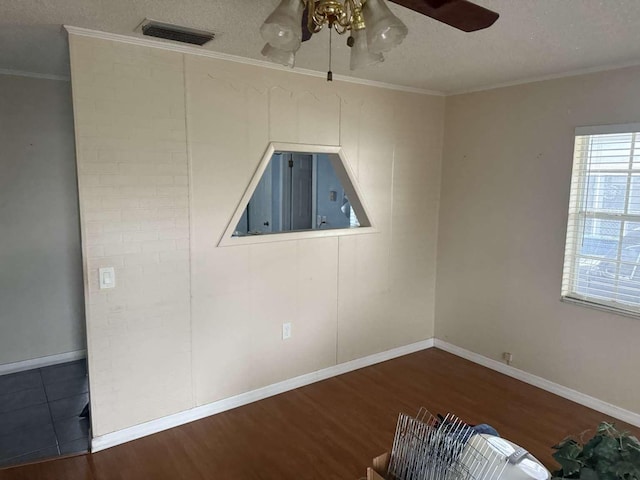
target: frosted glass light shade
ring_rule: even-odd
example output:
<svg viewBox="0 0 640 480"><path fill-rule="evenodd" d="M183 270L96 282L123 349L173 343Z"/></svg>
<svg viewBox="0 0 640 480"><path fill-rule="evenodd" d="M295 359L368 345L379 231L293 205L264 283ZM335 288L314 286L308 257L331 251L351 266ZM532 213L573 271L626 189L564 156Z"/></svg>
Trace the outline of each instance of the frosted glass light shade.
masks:
<svg viewBox="0 0 640 480"><path fill-rule="evenodd" d="M354 39L354 43L351 48L350 69L354 70L362 68L382 62L384 59L382 53L371 53L368 48L366 30L362 29L360 30L355 30L351 33Z"/></svg>
<svg viewBox="0 0 640 480"><path fill-rule="evenodd" d="M390 10L383 0L367 0L363 8L363 14L365 22L367 35L367 40L370 52L375 54L387 51L400 44L404 39L408 32L407 28Z"/></svg>
<svg viewBox="0 0 640 480"><path fill-rule="evenodd" d="M295 53L279 49L274 47L268 43L262 48L261 54L273 62L279 64L293 68L295 60Z"/></svg>
<svg viewBox="0 0 640 480"><path fill-rule="evenodd" d="M292 52L297 51L301 44L302 36L302 15L304 10L304 6L302 0L282 0L278 6L265 21L260 30L261 34L265 41L275 48L286 51Z"/></svg>

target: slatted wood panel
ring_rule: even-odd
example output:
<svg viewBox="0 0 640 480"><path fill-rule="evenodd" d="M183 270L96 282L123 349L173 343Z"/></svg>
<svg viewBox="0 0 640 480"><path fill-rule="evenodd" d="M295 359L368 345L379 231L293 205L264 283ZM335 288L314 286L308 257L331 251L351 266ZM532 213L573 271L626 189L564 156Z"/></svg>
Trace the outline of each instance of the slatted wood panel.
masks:
<svg viewBox="0 0 640 480"><path fill-rule="evenodd" d="M116 480L133 479L358 479L363 477L373 457L390 448L398 412L414 412L423 405L433 413L452 411L470 423L490 423L506 437L524 446L553 469L550 446L567 435L592 428L607 417L600 413L436 349L430 349L343 375L91 455L63 459L0 471L0 480L27 479L31 480L60 479ZM639 433L640 429L618 424Z"/></svg>

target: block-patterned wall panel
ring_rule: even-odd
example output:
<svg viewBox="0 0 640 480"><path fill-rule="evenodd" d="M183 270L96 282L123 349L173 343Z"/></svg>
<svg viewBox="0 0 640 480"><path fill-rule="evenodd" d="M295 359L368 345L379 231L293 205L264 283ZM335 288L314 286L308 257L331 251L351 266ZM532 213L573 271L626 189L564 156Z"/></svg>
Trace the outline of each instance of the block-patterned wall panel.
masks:
<svg viewBox="0 0 640 480"><path fill-rule="evenodd" d="M370 354L433 337L435 254L444 99L339 82L193 55L185 55L95 39L72 37L72 66L78 130L87 278L93 283L99 266L114 263L123 282L111 293L88 289L91 378L98 435L165 414L207 403ZM217 245L270 141L343 146L378 233L227 247ZM160 300L170 302L174 313L151 331ZM166 257L174 259L171 275L149 278L146 273L165 266ZM118 153L118 159L104 161L107 171L87 172L82 169ZM293 322L293 338L281 340L282 322ZM127 185L101 185L101 177L116 175ZM127 337L125 332L147 324L146 335ZM137 402L148 401L153 392L155 408L142 411ZM139 397L143 373L151 391ZM160 238L160 232L172 228L177 238ZM160 165L177 169L159 174ZM148 151L161 155L149 163ZM111 198L120 203L116 209L108 203ZM147 292L162 292L162 300Z"/></svg>
<svg viewBox="0 0 640 480"><path fill-rule="evenodd" d="M94 434L100 435L192 407L189 238L189 191L184 99L183 56L176 53L117 43L71 37L71 51L86 295L87 328ZM98 269L104 266L115 266L117 288L99 290Z"/></svg>
<svg viewBox="0 0 640 480"><path fill-rule="evenodd" d="M255 67L189 56L186 61L188 101L187 108L193 177L192 185L194 296L194 375L197 403L203 404L336 364L337 282L338 239L333 238L218 248L216 246L270 141L339 145L340 99L332 89L322 84L316 89L285 73L269 79ZM283 322L292 322L293 338L283 343L281 333Z"/></svg>

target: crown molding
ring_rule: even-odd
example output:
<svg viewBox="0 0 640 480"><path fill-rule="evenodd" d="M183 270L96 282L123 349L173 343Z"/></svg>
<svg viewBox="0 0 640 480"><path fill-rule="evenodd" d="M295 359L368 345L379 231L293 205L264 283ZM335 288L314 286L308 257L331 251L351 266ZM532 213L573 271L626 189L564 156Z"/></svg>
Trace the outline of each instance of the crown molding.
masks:
<svg viewBox="0 0 640 480"><path fill-rule="evenodd" d="M118 34L65 25L64 27L70 35L83 36L160 49L224 60L282 71L320 78L325 78L325 73L312 70L299 68L289 68L264 61L226 54L168 42ZM545 81L622 69L640 66L640 60L574 70L555 74L551 74L486 85L472 88L445 92L393 84L341 75L334 75L334 81L338 81L417 94L446 97L487 91ZM0 68L0 75L6 75L68 82L72 79L68 76L56 75Z"/></svg>
<svg viewBox="0 0 640 480"><path fill-rule="evenodd" d="M615 64L610 64L603 66L572 70L560 73L525 78L512 81L493 84L450 92L444 92L444 96L453 96L492 90L509 87L545 81L565 78L617 70L627 68L640 66L640 60L633 61Z"/></svg>
<svg viewBox="0 0 640 480"><path fill-rule="evenodd" d="M290 68L274 64L270 62L242 57L203 49L195 47L165 41L112 33L65 25L63 26L70 35L82 36L159 49L223 60L297 74L320 78L325 78L325 73L307 69L297 68ZM446 96L442 92L399 85L336 74L332 78L337 81L424 95L439 96Z"/></svg>
<svg viewBox="0 0 640 480"><path fill-rule="evenodd" d="M5 75L26 77L40 79L44 79L58 81L62 81L69 82L71 77L66 76L62 76L56 75L31 72L17 70L7 69L0 69L0 75Z"/></svg>

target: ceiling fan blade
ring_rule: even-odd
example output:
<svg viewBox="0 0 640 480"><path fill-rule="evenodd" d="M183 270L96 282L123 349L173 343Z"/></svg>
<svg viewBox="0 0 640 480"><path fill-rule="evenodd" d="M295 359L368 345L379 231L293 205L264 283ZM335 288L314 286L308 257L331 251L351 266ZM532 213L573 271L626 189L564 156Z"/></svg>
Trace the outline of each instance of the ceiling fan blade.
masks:
<svg viewBox="0 0 640 480"><path fill-rule="evenodd" d="M487 28L493 24L499 18L499 14L480 6L465 0L390 0L390 1L435 19L460 30L467 32L471 32Z"/></svg>

